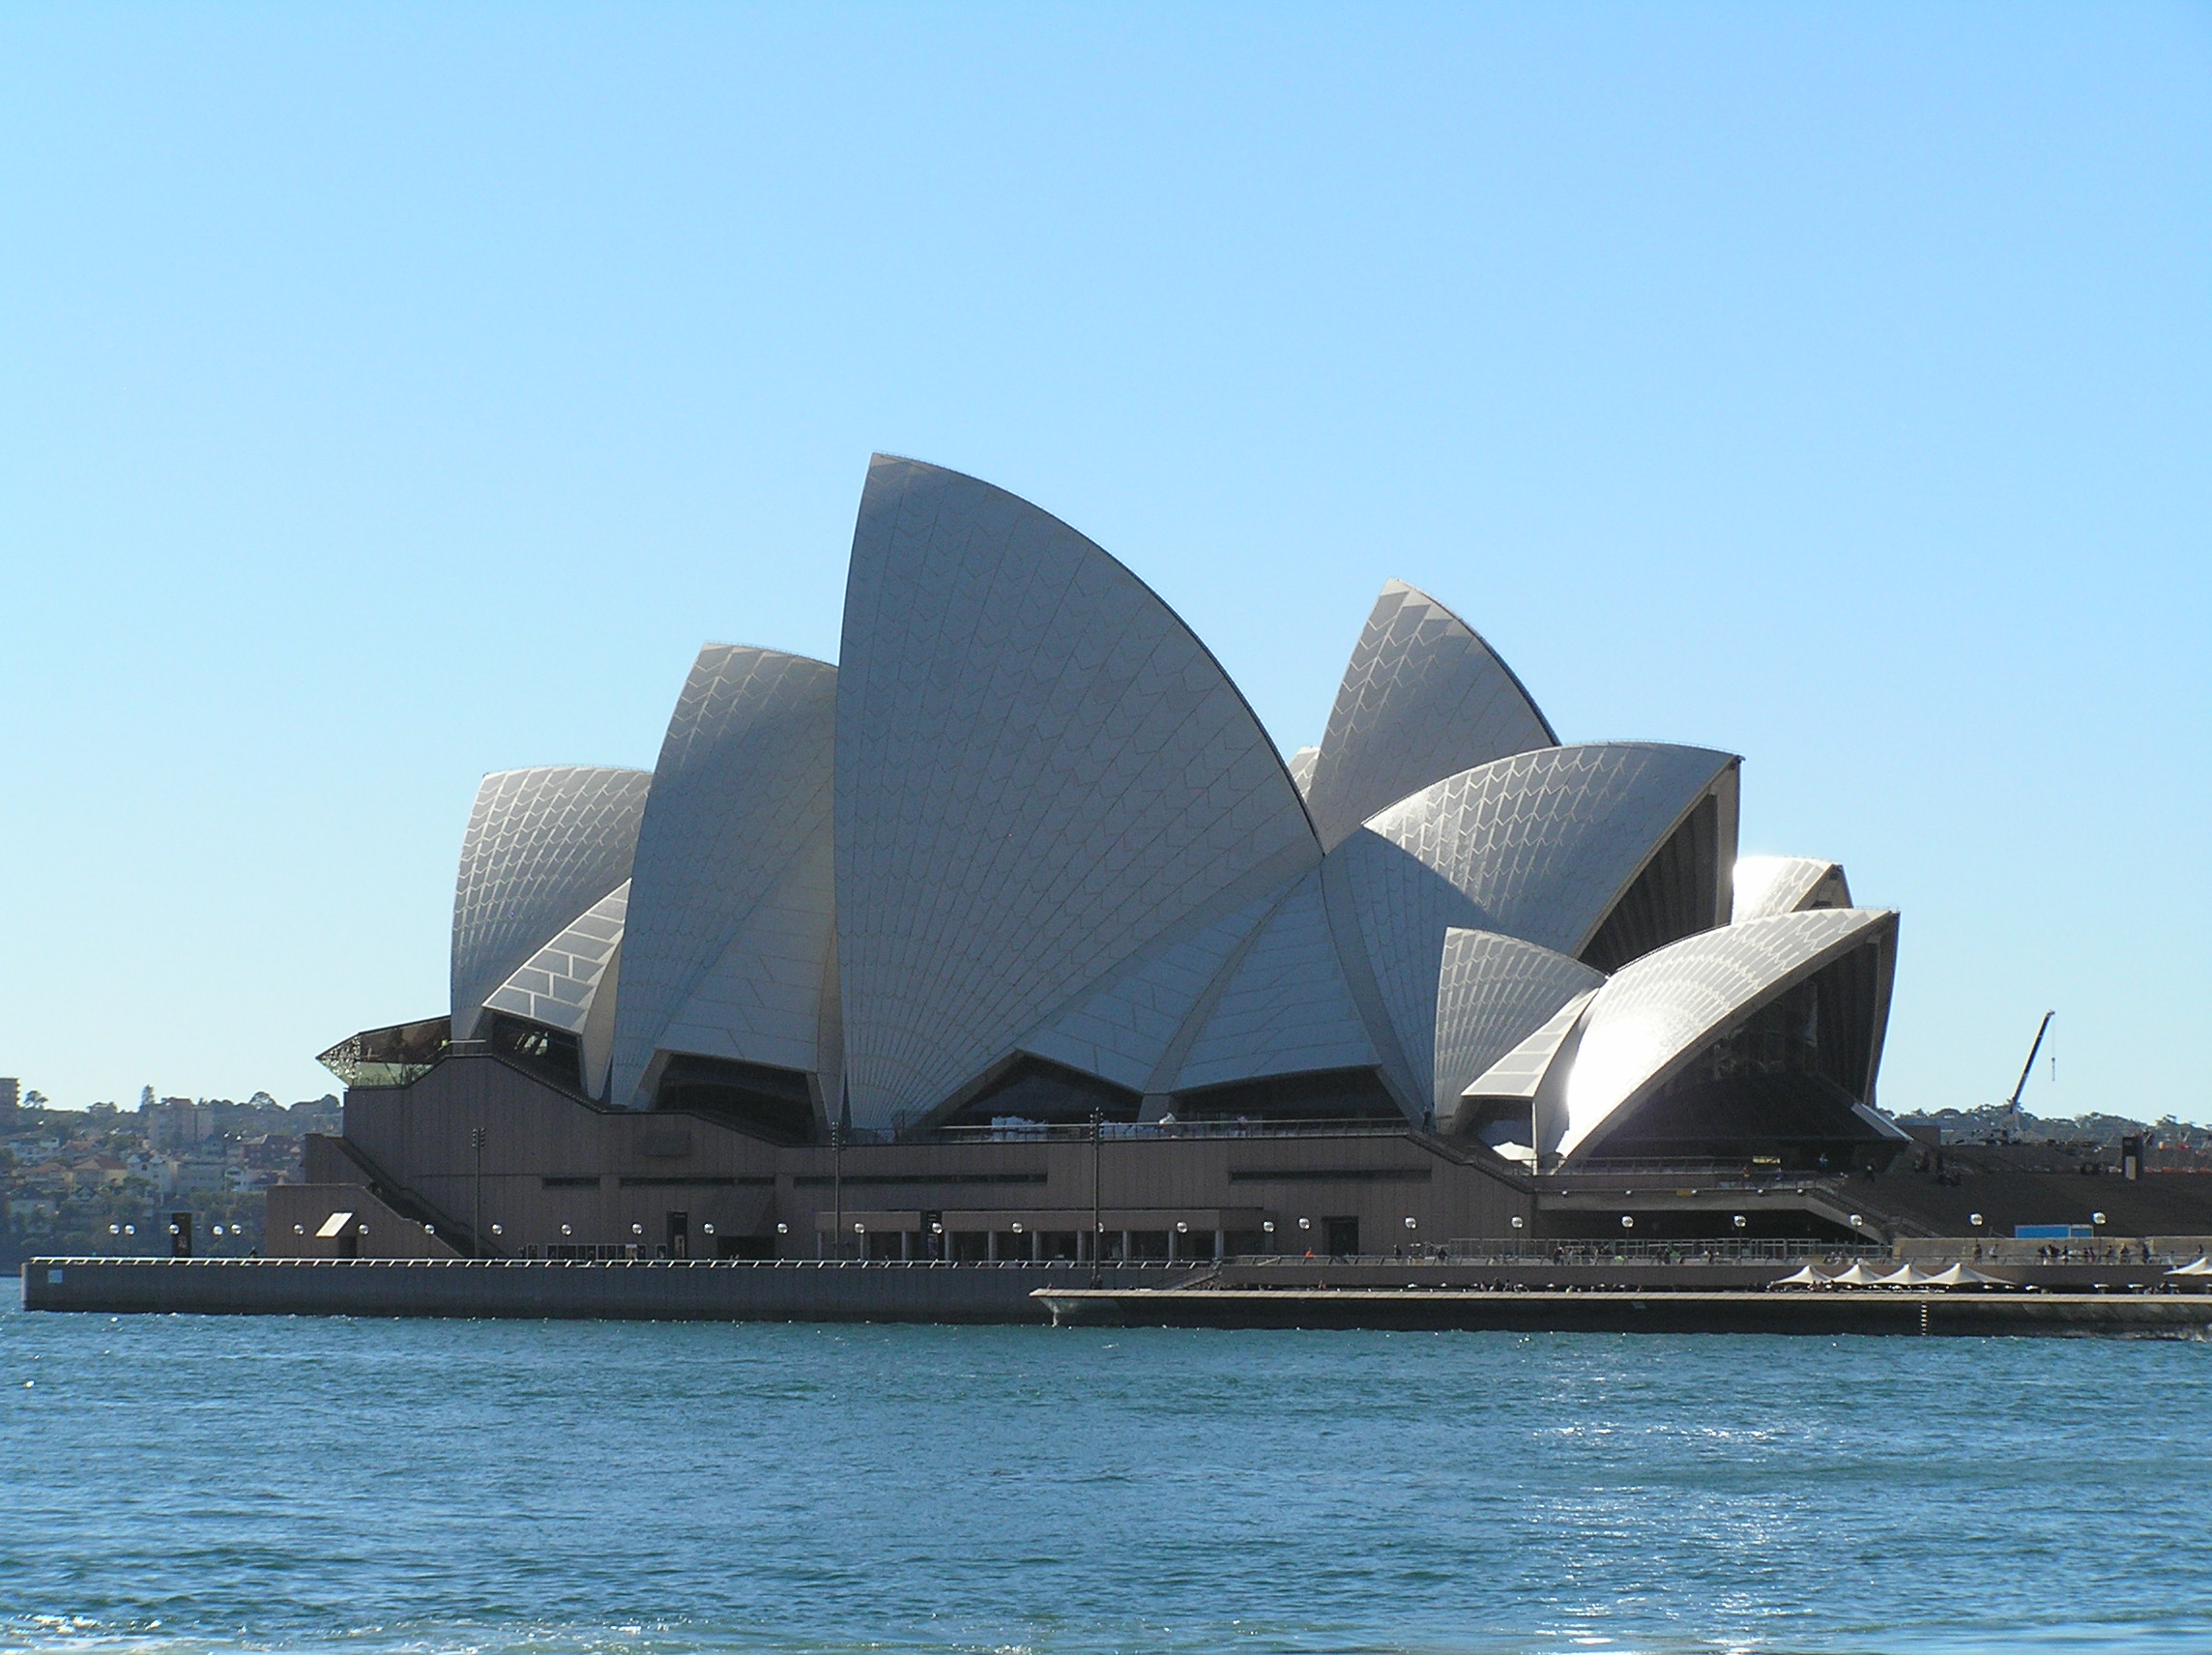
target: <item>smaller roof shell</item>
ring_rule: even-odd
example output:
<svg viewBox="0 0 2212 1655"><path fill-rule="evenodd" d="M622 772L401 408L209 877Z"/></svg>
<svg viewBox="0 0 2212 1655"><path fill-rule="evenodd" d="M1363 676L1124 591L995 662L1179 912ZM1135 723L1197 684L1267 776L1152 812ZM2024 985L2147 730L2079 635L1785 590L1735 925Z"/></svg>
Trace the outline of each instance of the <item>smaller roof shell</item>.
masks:
<svg viewBox="0 0 2212 1655"><path fill-rule="evenodd" d="M1702 933L1661 948L1620 970L1594 997L1584 1016L1563 1094L1564 1118L1557 1124L1557 1153L1567 1158L1661 1087L1706 1046L1790 988L1856 947L1872 943L1883 951L1874 1039L1878 1050L1887 1003L1888 959L1894 949L1898 916L1891 911L1821 910L1772 916Z"/></svg>
<svg viewBox="0 0 2212 1655"><path fill-rule="evenodd" d="M1733 864L1732 923L1811 909L1849 908L1852 904L1843 868L1838 863L1814 858L1763 856L1738 857Z"/></svg>
<svg viewBox="0 0 2212 1655"><path fill-rule="evenodd" d="M1557 737L1514 674L1478 634L1443 604L1401 580L1385 583L1349 660L1324 739L1307 773L1298 778L1324 849L1339 844L1372 815L1433 782L1492 761L1557 743Z"/></svg>
<svg viewBox="0 0 2212 1655"><path fill-rule="evenodd" d="M628 879L651 778L644 770L560 765L494 772L482 778L466 829L456 881L451 969L452 1030L455 1039L473 1036L487 1000L521 967L580 915Z"/></svg>
<svg viewBox="0 0 2212 1655"><path fill-rule="evenodd" d="M1471 1081L1489 1072L1527 1038L1545 1028L1564 1005L1589 995L1606 981L1602 974L1569 957L1518 939L1491 932L1454 927L1446 931L1439 975L1434 1054L1435 1108L1439 1122L1449 1123Z"/></svg>

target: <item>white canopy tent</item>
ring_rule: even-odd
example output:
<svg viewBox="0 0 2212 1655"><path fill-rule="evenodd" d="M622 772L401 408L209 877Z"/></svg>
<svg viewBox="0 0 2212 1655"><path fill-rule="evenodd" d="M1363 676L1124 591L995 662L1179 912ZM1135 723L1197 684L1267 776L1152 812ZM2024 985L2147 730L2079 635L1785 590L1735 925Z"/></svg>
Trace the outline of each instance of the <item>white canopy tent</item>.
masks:
<svg viewBox="0 0 2212 1655"><path fill-rule="evenodd" d="M1887 1274L1875 1279L1873 1285L1901 1288L1925 1286L1929 1284L1932 1278L1909 1262L1906 1262Z"/></svg>
<svg viewBox="0 0 2212 1655"><path fill-rule="evenodd" d="M1943 1270L1925 1276L1921 1285L1932 1287L1991 1286L2012 1287L2018 1284L2006 1278L1985 1274L1963 1263L1955 1263Z"/></svg>
<svg viewBox="0 0 2212 1655"><path fill-rule="evenodd" d="M1884 1279L1868 1270L1863 1262L1854 1262L1849 1267L1829 1279L1832 1285L1851 1287L1861 1287L1880 1285Z"/></svg>

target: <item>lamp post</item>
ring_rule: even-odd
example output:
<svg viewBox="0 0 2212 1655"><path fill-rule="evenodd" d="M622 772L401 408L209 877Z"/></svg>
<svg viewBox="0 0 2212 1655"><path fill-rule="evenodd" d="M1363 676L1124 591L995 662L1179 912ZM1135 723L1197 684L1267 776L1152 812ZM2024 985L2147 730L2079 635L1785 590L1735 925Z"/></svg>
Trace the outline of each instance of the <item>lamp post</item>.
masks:
<svg viewBox="0 0 2212 1655"><path fill-rule="evenodd" d="M834 1213L831 1236L838 1255L842 1255L842 1234L843 1226L841 1159L842 1155L842 1130L840 1121L832 1121L830 1130L832 1157L833 1196Z"/></svg>
<svg viewBox="0 0 2212 1655"><path fill-rule="evenodd" d="M483 1236L482 1207L483 1156L487 1134L482 1126L472 1127L469 1136L475 1158L474 1196L474 1206L471 1230L473 1250L480 1258L485 1251Z"/></svg>
<svg viewBox="0 0 2212 1655"><path fill-rule="evenodd" d="M1093 1219L1091 1246L1092 1269L1091 1286L1096 1288L1102 1285L1102 1269L1101 1255L1103 1234L1102 1210L1102 1143L1103 1110L1094 1108L1091 1118Z"/></svg>

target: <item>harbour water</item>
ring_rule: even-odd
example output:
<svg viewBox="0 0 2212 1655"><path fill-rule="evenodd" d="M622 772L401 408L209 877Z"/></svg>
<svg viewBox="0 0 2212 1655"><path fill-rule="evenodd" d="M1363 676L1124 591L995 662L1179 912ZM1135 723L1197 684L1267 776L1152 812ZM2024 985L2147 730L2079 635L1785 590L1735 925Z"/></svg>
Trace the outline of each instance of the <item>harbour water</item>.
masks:
<svg viewBox="0 0 2212 1655"><path fill-rule="evenodd" d="M1407 1651L1451 1655L1530 1651L2191 1651L2212 1650L2212 1345L2168 1340L1778 1339L64 1316L20 1313L14 1285L0 1289L0 1651L342 1651L354 1654L688 1655L690 1651Z"/></svg>

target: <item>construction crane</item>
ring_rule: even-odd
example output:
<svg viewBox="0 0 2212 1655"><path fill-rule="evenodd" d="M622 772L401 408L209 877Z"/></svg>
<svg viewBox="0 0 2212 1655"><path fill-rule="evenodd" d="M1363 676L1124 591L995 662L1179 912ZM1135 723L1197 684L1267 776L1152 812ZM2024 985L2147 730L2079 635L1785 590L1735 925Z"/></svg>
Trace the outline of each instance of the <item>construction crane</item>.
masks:
<svg viewBox="0 0 2212 1655"><path fill-rule="evenodd" d="M2021 1098L2054 1014L2048 1010L2042 1020L2016 1086L2006 1104L2008 1115L2008 1131L2017 1137L2021 1115Z"/></svg>

